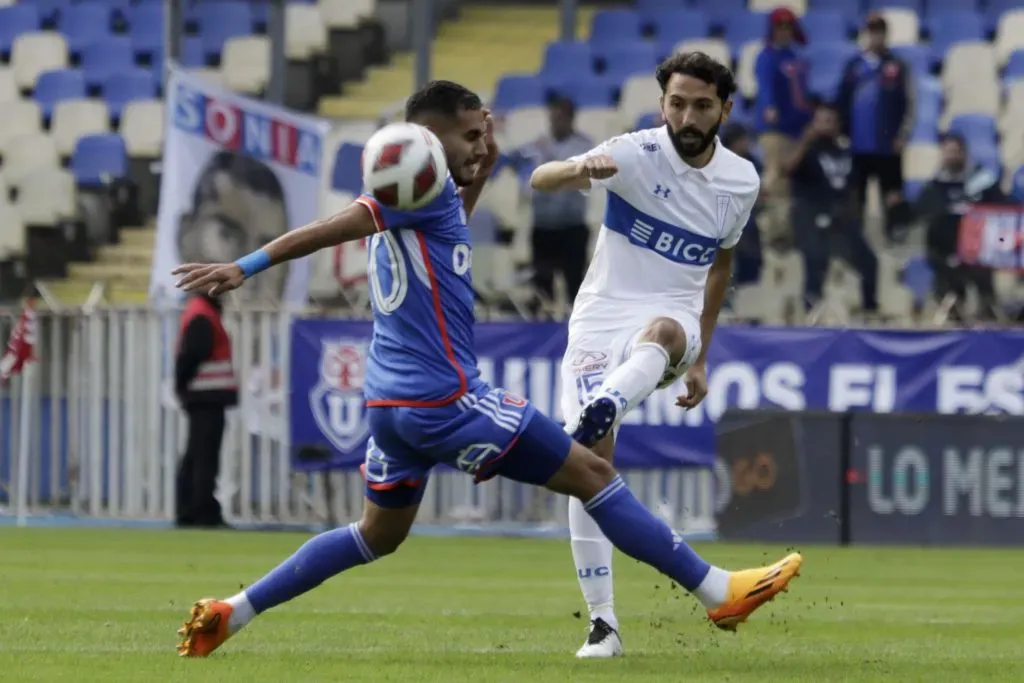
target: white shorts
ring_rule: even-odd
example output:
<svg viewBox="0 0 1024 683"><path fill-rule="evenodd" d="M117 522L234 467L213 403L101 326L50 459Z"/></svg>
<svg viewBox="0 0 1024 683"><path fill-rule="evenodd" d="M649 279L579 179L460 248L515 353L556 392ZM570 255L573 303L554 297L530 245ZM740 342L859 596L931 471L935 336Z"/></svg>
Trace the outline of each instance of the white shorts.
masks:
<svg viewBox="0 0 1024 683"><path fill-rule="evenodd" d="M562 360L560 372L562 382L560 404L563 418L568 425L575 422L584 406L590 402L608 375L627 359L648 322L637 324L632 321L630 325L616 330L586 331L580 324L570 331L566 352ZM669 386L692 366L700 354L702 345L699 321L693 316L675 314L650 317L668 317L680 323L686 337L686 353L678 364L667 369L658 389Z"/></svg>

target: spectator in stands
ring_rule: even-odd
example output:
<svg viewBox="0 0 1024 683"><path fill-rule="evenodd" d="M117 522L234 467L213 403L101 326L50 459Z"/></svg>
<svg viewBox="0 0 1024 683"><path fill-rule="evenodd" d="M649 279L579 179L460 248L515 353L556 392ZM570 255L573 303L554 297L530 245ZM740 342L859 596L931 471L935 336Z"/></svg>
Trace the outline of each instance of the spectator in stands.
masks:
<svg viewBox="0 0 1024 683"><path fill-rule="evenodd" d="M837 106L842 122L842 129L851 141L857 193L861 208L865 205L867 184L873 177L879 183L886 212L886 226L889 236L894 239L910 217L903 195L902 152L909 138L914 122L914 100L912 75L907 65L890 50L887 44L887 22L881 14L873 13L868 16L865 26L868 48L851 58L845 66L839 90Z"/></svg>
<svg viewBox="0 0 1024 683"><path fill-rule="evenodd" d="M229 262L241 257L287 231L289 227L284 190L274 171L259 160L231 151L223 151L212 156L200 173L194 186L192 211L181 218L177 239L180 262ZM289 270L284 267L279 274L271 270L256 277L254 290L241 298L275 301L282 300Z"/></svg>
<svg viewBox="0 0 1024 683"><path fill-rule="evenodd" d="M559 273L564 277L569 302L574 301L586 271L590 230L586 223L587 201L585 195L573 190L551 193L533 193L532 261L535 274L534 284L538 292L550 300L554 300L554 278ZM549 104L550 132L511 156L521 174L529 175L536 166L551 161L561 160L588 152L594 145L593 140L574 129L575 107L571 99L559 96L553 98Z"/></svg>
<svg viewBox="0 0 1024 683"><path fill-rule="evenodd" d="M938 173L922 190L914 205L914 214L926 223L926 244L928 261L935 275L934 282L935 296L941 300L949 294L955 294L958 301L952 312L954 319L963 320L963 304L969 284L976 289L979 299L979 318L992 319L996 303L992 272L989 268L961 263L957 255L958 239L961 217L969 211L972 204L1011 204L1016 203L1000 189L998 176L981 166L972 168L968 163L968 149L963 137L954 133L944 133L940 139L941 162Z"/></svg>
<svg viewBox="0 0 1024 683"><path fill-rule="evenodd" d="M763 262L762 255L761 238L757 218L763 207L762 199L759 195L757 204L749 219L742 236L734 252L734 282L737 286L758 283L760 279ZM724 128L720 137L722 143L725 147L753 164L759 175L763 174L763 165L751 154L751 132L741 124L729 124Z"/></svg>
<svg viewBox="0 0 1024 683"><path fill-rule="evenodd" d="M226 424L226 410L237 403L237 383L232 364L231 340L222 323L220 299L200 294L190 297L182 314L175 366L175 390L179 403L188 416L188 433L186 450L178 468L176 484L176 521L179 526L218 527L226 526L219 503L215 497L216 481L219 471L221 446Z"/></svg>
<svg viewBox="0 0 1024 683"><path fill-rule="evenodd" d="M806 37L795 13L788 8L778 8L769 14L765 46L757 57L755 69L758 86L755 107L756 124L765 168L761 191L774 200L770 223L771 233L776 239L787 232L789 187L788 178L781 168L783 160L792 150L811 117L811 109L808 99L807 78L808 66L794 46L806 44Z"/></svg>
<svg viewBox="0 0 1024 683"><path fill-rule="evenodd" d="M834 106L820 102L816 107L813 119L794 150L784 163L784 168L790 176L793 191L792 222L797 246L803 254L805 266L805 295L810 306L821 300L825 278L833 252L839 252L861 275L862 304L865 313L877 312L877 257L865 239L859 213L856 208L857 195L853 186L854 164L849 142L840 135L840 117Z"/></svg>

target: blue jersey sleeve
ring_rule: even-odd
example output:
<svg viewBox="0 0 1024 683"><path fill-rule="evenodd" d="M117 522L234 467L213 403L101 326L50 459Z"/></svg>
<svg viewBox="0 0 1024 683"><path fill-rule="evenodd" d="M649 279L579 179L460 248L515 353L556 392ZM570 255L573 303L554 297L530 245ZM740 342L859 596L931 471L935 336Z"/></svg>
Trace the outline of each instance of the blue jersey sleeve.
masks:
<svg viewBox="0 0 1024 683"><path fill-rule="evenodd" d="M449 179L440 195L427 205L416 210L402 210L390 208L383 205L367 192L355 200L369 209L373 218L377 231L394 230L414 226L418 229L428 229L451 211L453 202L459 202L459 197L453 182Z"/></svg>

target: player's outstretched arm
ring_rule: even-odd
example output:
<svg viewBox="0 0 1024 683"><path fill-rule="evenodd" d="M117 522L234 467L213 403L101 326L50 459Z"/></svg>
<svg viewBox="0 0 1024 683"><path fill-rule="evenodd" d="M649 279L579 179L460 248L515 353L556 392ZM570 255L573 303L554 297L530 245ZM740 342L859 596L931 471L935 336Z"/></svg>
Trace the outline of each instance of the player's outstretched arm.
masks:
<svg viewBox="0 0 1024 683"><path fill-rule="evenodd" d="M174 269L173 274L182 276L175 285L185 291L203 291L213 296L238 288L248 278L274 265L307 256L321 249L366 237L377 231L371 212L366 206L354 202L341 211L329 217L290 231L272 241L260 249L229 264L184 264Z"/></svg>
<svg viewBox="0 0 1024 683"><path fill-rule="evenodd" d="M598 154L581 159L577 161L558 161L548 162L535 169L530 178L530 185L535 190L546 192L552 192L570 189L584 190L591 188L591 179L602 180L614 176L619 170L614 160L610 156Z"/></svg>

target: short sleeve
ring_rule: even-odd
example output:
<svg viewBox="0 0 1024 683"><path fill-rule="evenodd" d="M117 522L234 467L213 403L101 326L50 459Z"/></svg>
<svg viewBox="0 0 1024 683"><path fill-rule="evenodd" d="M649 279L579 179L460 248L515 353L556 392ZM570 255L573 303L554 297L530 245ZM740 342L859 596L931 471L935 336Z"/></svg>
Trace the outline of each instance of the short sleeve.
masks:
<svg viewBox="0 0 1024 683"><path fill-rule="evenodd" d="M730 230L726 234L721 243L721 247L725 249L732 249L737 245L742 235L744 229L750 220L751 215L758 195L759 185L753 192L741 196L739 211L736 219Z"/></svg>
<svg viewBox="0 0 1024 683"><path fill-rule="evenodd" d="M638 150L638 144L631 135L627 134L612 138L596 146L583 154L570 157L567 161L574 162L602 155L609 156L615 163L619 170L617 174L606 179L591 179L591 187L600 187L615 191L619 190L627 185L637 172Z"/></svg>
<svg viewBox="0 0 1024 683"><path fill-rule="evenodd" d="M415 225L418 229L422 229L447 215L452 209L452 204L461 201L450 179L441 194L429 204L421 208L413 210L402 210L390 208L382 204L368 192L360 196L354 201L370 210L377 232L393 230Z"/></svg>

